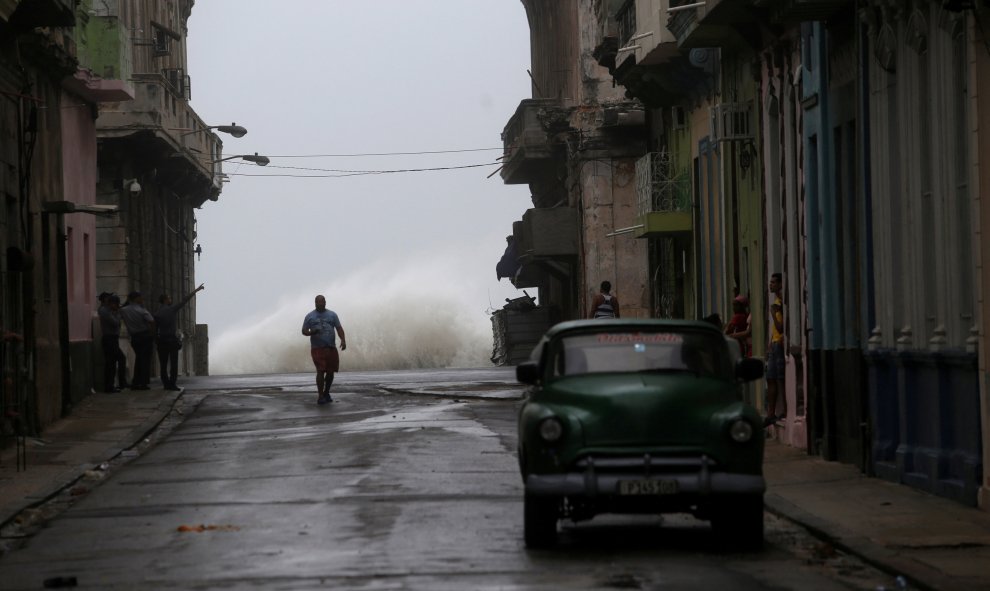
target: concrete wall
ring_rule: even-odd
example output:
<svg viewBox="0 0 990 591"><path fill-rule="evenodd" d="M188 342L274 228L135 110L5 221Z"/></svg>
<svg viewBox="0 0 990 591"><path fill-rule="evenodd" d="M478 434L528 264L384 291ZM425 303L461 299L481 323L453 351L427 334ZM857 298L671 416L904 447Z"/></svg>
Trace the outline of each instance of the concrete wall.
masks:
<svg viewBox="0 0 990 591"><path fill-rule="evenodd" d="M594 161L584 163L580 170L584 243L583 259L584 265L583 303L581 308L587 315L592 297L599 292L600 282L607 280L613 284L612 292L619 300L622 317L650 317L650 304L646 241L633 239L630 234L608 237L609 232L635 225L638 212L635 182L635 159L627 158L604 162Z"/></svg>
<svg viewBox="0 0 990 591"><path fill-rule="evenodd" d="M41 213L43 201L60 199L63 195L61 133L61 90L44 70L9 54L0 54L0 90L4 91L0 104L0 114L5 132L0 152L2 175L0 185L5 195L1 238L7 253L19 252L27 263L25 267L13 270L5 259L0 285L3 301L1 320L4 327L22 334L25 342L5 346L4 375L16 382L13 388L4 387L4 406L18 405L18 411L33 432L37 432L61 417L63 386L58 278L58 254L63 245L57 240L58 216ZM32 137L19 136L17 130L25 128L31 112L37 115L37 133ZM32 152L30 169L24 166L23 150ZM26 77L30 83L31 97L22 97ZM10 64L20 63L23 68L12 69ZM20 190L23 179L26 192Z"/></svg>

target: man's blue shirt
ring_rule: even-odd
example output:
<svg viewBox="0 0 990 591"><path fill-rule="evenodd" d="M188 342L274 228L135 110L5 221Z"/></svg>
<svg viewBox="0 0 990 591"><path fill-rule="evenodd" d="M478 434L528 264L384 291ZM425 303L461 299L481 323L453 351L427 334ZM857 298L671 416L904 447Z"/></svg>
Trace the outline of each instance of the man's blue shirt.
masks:
<svg viewBox="0 0 990 591"><path fill-rule="evenodd" d="M302 329L315 329L320 332L310 335L311 343L311 348L334 347L335 343L336 330L340 325L337 314L330 310L326 309L322 312L314 310L307 314L304 320Z"/></svg>

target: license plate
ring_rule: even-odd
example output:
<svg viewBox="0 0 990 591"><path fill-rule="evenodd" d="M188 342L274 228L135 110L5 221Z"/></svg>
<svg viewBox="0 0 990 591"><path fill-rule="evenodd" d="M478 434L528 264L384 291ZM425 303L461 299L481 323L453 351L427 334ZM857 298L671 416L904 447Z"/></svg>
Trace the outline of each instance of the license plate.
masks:
<svg viewBox="0 0 990 591"><path fill-rule="evenodd" d="M618 483L618 494L623 495L669 495L678 493L679 489L677 480L663 480L646 479L642 480L620 480Z"/></svg>

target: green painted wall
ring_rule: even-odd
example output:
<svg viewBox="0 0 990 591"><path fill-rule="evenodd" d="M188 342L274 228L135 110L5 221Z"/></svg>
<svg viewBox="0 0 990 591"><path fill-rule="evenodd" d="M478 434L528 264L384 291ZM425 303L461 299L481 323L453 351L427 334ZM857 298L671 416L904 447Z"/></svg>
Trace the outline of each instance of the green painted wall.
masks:
<svg viewBox="0 0 990 591"><path fill-rule="evenodd" d="M90 69L95 74L105 79L129 80L133 75L132 52L132 44L127 34L126 28L117 16L95 16L89 13L93 0L83 0L78 8L79 24L76 30L76 40L78 56L81 66Z"/></svg>

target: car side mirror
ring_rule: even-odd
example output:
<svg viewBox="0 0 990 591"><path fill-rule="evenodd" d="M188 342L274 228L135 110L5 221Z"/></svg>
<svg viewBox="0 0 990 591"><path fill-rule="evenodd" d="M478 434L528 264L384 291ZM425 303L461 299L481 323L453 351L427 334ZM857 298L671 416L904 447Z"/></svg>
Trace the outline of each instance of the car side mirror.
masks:
<svg viewBox="0 0 990 591"><path fill-rule="evenodd" d="M537 383L539 379L539 367L537 363L533 361L526 361L516 366L516 377L518 382L525 384L533 385Z"/></svg>
<svg viewBox="0 0 990 591"><path fill-rule="evenodd" d="M739 361L736 366L736 377L744 381L752 381L763 377L764 373L764 365L763 360L751 358L746 358Z"/></svg>

